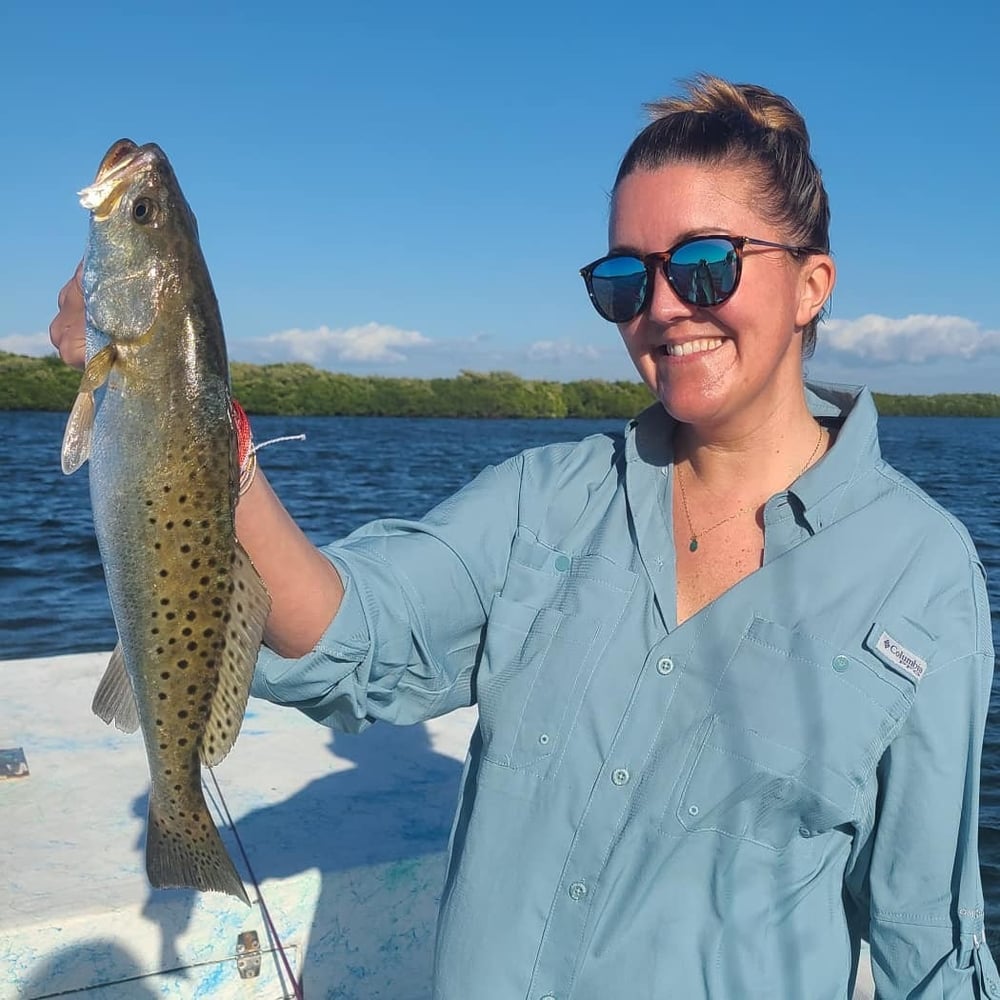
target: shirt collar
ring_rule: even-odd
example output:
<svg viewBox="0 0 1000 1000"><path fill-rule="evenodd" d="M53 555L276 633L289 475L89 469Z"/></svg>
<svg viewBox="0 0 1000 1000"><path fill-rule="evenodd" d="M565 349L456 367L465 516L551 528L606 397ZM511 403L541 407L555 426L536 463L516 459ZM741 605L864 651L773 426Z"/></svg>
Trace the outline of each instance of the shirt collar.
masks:
<svg viewBox="0 0 1000 1000"><path fill-rule="evenodd" d="M836 433L834 444L824 457L799 478L787 492L797 500L799 515L813 532L836 520L843 512L844 495L851 483L874 467L881 458L877 435L877 412L870 392L866 387L806 381L806 400L810 411L819 422ZM673 433L676 422L658 402L648 407L626 425L626 460L664 469L673 462Z"/></svg>

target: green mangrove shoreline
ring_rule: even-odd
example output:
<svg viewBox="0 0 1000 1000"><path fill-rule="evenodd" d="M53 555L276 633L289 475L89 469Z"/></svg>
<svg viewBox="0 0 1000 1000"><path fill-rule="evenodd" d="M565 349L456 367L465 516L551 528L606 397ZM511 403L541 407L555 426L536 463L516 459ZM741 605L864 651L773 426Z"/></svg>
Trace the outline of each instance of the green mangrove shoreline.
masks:
<svg viewBox="0 0 1000 1000"><path fill-rule="evenodd" d="M251 415L295 415L496 418L555 418L628 419L651 402L649 390L639 382L590 380L567 382L528 380L508 372L463 372L454 378L422 378L357 376L323 370L301 363L262 365L235 362L230 366L234 394ZM0 410L69 411L80 383L80 373L53 356L38 358L0 352ZM897 395L874 393L877 406L882 415L1000 417L1000 394Z"/></svg>

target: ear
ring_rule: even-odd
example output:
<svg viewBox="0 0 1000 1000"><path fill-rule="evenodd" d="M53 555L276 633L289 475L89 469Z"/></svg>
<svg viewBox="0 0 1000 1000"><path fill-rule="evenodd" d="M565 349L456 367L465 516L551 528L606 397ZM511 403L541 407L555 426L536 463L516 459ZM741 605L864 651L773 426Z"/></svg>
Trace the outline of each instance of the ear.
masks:
<svg viewBox="0 0 1000 1000"><path fill-rule="evenodd" d="M832 258L826 254L816 254L807 258L800 271L798 289L799 295L796 316L796 327L803 328L817 316L831 295L836 279L836 267Z"/></svg>

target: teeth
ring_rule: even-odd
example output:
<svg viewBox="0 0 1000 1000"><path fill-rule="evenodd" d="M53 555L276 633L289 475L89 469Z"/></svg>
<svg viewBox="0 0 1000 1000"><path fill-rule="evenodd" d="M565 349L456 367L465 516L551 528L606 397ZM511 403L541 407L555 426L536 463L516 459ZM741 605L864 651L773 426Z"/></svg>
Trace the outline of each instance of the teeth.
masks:
<svg viewBox="0 0 1000 1000"><path fill-rule="evenodd" d="M688 342L681 344L671 344L665 345L665 350L668 355L677 357L691 355L697 353L710 351L719 347L724 341L720 338L705 338Z"/></svg>

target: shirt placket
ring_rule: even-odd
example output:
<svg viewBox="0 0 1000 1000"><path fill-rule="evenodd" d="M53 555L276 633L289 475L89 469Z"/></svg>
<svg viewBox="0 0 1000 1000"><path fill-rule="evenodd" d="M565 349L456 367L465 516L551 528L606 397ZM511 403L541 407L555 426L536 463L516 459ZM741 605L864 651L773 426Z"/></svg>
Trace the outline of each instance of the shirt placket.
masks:
<svg viewBox="0 0 1000 1000"><path fill-rule="evenodd" d="M572 994L575 972L582 960L588 920L601 891L601 878L611 849L632 806L632 802L649 761L654 758L662 729L670 723L672 702L688 651L682 650L680 635L666 636L648 652L628 706L599 773L564 864L561 880L552 902L528 997L532 1000L567 1000Z"/></svg>

